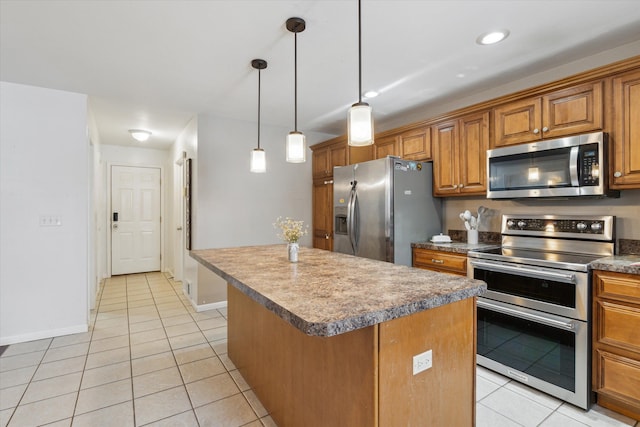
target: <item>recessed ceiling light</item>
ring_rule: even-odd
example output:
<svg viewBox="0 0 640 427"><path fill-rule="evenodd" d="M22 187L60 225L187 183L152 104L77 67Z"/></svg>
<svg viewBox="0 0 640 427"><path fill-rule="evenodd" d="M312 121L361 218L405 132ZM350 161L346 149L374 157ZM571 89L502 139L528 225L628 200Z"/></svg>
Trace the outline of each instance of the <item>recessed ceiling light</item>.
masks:
<svg viewBox="0 0 640 427"><path fill-rule="evenodd" d="M481 35L476 39L476 43L483 45L489 45L497 43L503 40L510 34L508 30L500 30L498 31L492 31Z"/></svg>
<svg viewBox="0 0 640 427"><path fill-rule="evenodd" d="M148 140L152 134L150 131L138 129L130 129L129 132L133 138L140 142L143 142Z"/></svg>
<svg viewBox="0 0 640 427"><path fill-rule="evenodd" d="M379 94L378 92L371 90L364 93L364 97L369 98L374 98L378 96Z"/></svg>
<svg viewBox="0 0 640 427"><path fill-rule="evenodd" d="M455 77L460 78L464 78L466 75L463 73L459 73L455 75L457 76Z"/></svg>

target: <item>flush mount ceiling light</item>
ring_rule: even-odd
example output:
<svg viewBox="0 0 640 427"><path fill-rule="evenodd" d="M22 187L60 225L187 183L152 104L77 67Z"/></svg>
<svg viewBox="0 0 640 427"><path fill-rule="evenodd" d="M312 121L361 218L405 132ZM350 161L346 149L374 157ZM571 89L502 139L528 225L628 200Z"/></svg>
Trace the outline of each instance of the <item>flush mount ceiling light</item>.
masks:
<svg viewBox="0 0 640 427"><path fill-rule="evenodd" d="M372 110L368 103L362 102L362 71L361 38L361 1L358 0L358 46L359 78L359 101L350 108L348 114L348 145L353 146L363 146L372 145L374 141L373 123Z"/></svg>
<svg viewBox="0 0 640 427"><path fill-rule="evenodd" d="M476 43L482 45L489 45L497 43L507 38L510 33L508 30L500 30L498 31L492 31L481 35L476 39Z"/></svg>
<svg viewBox="0 0 640 427"><path fill-rule="evenodd" d="M305 135L297 130L297 34L305 30L306 26L305 21L301 18L293 17L286 20L286 28L294 34L294 130L287 135L286 142L286 161L292 163L302 163L306 161Z"/></svg>
<svg viewBox="0 0 640 427"><path fill-rule="evenodd" d="M260 110L261 78L261 70L267 68L267 61L260 59L254 59L251 63L252 67L258 70L258 129L257 148L253 149L251 159L250 171L254 173L262 173L266 172L266 154L264 150L260 148Z"/></svg>
<svg viewBox="0 0 640 427"><path fill-rule="evenodd" d="M138 129L130 129L129 132L133 138L140 142L144 142L148 140L152 134L150 131Z"/></svg>

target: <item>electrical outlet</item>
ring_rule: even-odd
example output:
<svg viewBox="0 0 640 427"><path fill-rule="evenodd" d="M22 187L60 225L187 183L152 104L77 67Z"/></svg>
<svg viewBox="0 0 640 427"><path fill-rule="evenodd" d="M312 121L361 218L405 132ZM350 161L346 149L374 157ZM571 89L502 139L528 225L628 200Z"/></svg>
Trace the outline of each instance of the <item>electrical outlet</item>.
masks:
<svg viewBox="0 0 640 427"><path fill-rule="evenodd" d="M428 369L432 367L432 350L427 350L429 351L424 352L413 357L413 376Z"/></svg>

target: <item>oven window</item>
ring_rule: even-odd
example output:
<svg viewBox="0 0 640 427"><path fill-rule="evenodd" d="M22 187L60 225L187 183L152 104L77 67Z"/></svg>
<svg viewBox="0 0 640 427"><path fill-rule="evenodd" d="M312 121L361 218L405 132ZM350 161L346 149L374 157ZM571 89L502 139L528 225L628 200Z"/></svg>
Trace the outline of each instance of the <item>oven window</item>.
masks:
<svg viewBox="0 0 640 427"><path fill-rule="evenodd" d="M546 188L571 187L569 164L571 147L560 148L536 152L517 154L501 157L492 158L489 160L490 176L489 184L492 191Z"/></svg>
<svg viewBox="0 0 640 427"><path fill-rule="evenodd" d="M534 278L499 272L495 272L476 268L474 270L474 278L486 281L488 290L499 292L506 294L523 297L571 308L576 308L576 288L574 284L570 284L544 279Z"/></svg>
<svg viewBox="0 0 640 427"><path fill-rule="evenodd" d="M478 316L477 353L483 356L542 380L575 393L575 352L576 346L574 333L499 313L482 308L477 308Z"/></svg>

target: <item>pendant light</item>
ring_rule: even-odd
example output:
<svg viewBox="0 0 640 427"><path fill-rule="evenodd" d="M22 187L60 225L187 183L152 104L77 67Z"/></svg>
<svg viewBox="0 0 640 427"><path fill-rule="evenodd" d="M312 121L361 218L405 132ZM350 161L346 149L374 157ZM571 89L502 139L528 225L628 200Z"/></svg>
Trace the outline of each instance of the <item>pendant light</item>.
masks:
<svg viewBox="0 0 640 427"><path fill-rule="evenodd" d="M306 26L305 21L301 18L293 17L286 20L286 28L294 34L294 130L287 135L286 142L286 161L292 163L302 163L306 161L306 156L305 135L297 130L297 34L305 30Z"/></svg>
<svg viewBox="0 0 640 427"><path fill-rule="evenodd" d="M350 108L348 114L348 144L351 146L365 146L374 144L374 134L372 110L368 103L362 102L362 66L361 43L361 0L358 0L358 50L359 72L359 101Z"/></svg>
<svg viewBox="0 0 640 427"><path fill-rule="evenodd" d="M261 70L267 68L267 61L260 59L254 59L251 63L252 67L258 70L258 141L257 148L253 149L252 153L250 171L254 173L266 173L266 155L264 150L260 148L260 105L261 83Z"/></svg>

